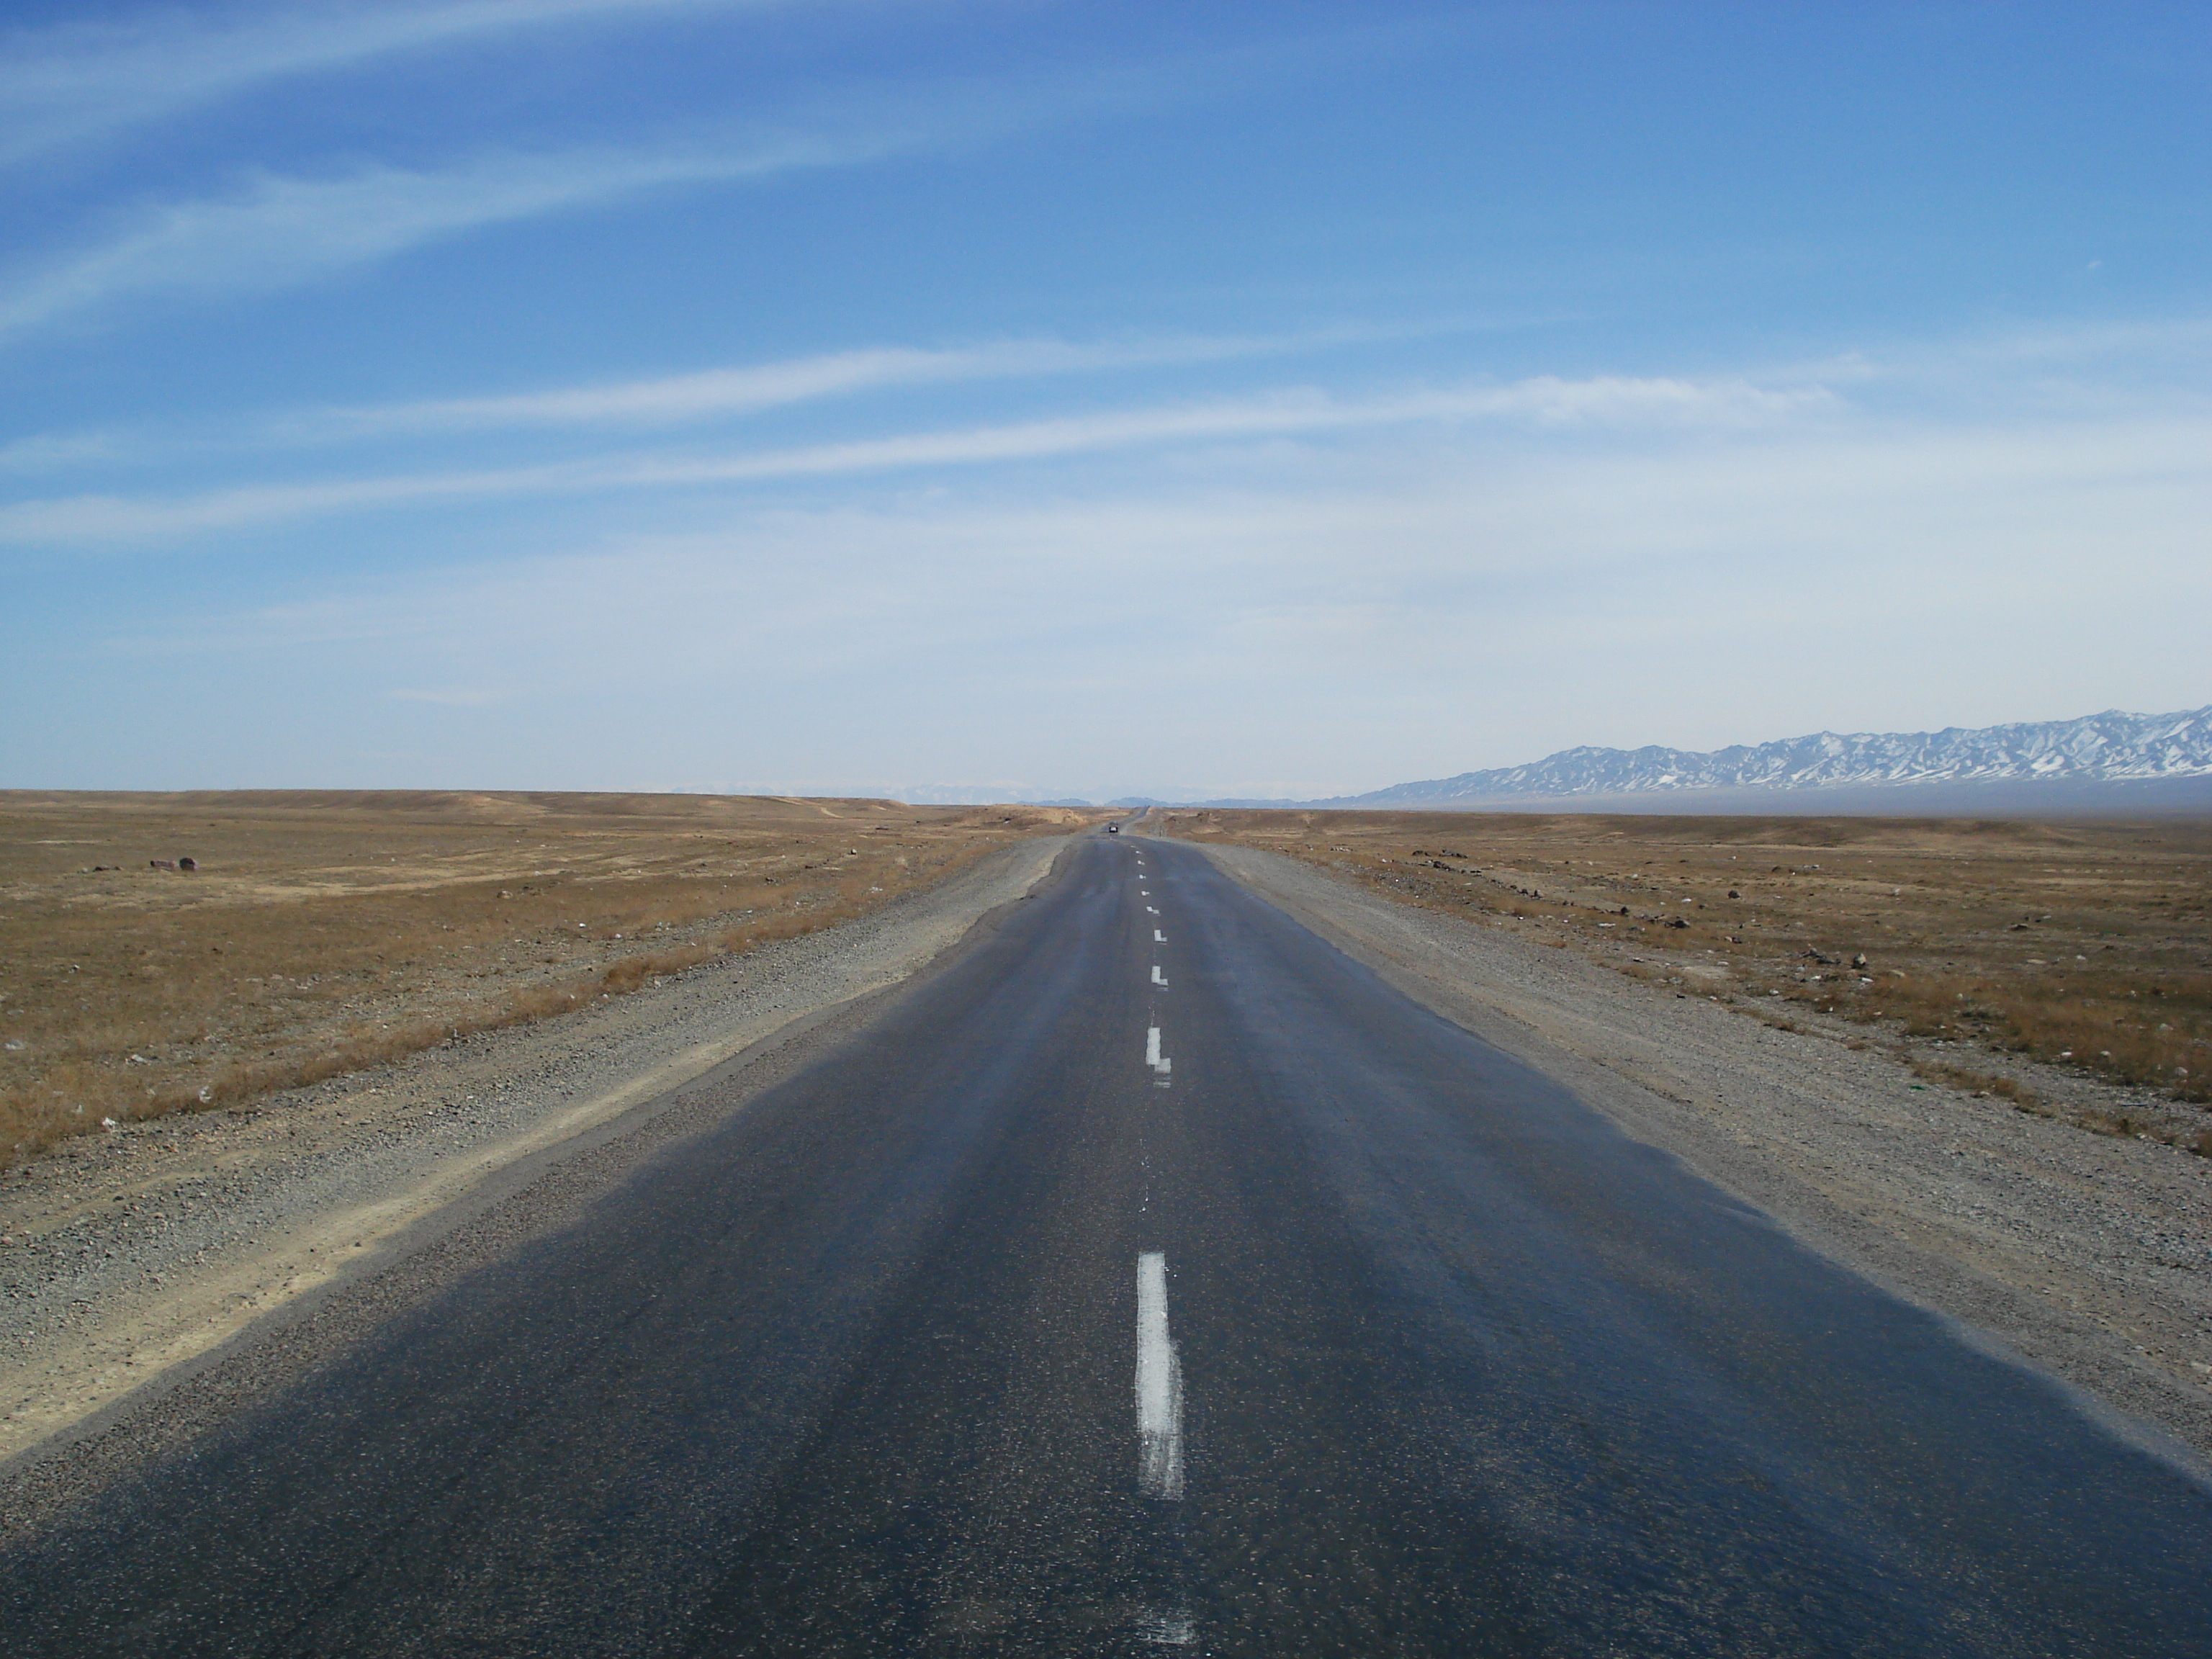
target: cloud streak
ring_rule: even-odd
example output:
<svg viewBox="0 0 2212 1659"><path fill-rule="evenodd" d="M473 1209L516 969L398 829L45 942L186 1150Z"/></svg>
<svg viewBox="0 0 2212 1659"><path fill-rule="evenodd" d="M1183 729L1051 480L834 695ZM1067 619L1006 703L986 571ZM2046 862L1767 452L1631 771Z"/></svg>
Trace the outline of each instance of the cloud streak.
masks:
<svg viewBox="0 0 2212 1659"><path fill-rule="evenodd" d="M2203 425L2105 431L1807 428L1683 447L1613 443L1549 449L1386 444L1388 464L1368 470L1290 465L1258 486L1176 474L1141 485L731 511L709 529L441 569L307 580L295 597L249 611L157 594L134 637L110 635L85 685L173 684L179 660L218 686L246 665L354 710L440 702L503 720L520 750L457 748L453 770L605 788L696 775L700 752L732 756L756 776L1001 776L988 757L1011 750L1041 757L1036 783L1076 793L1127 763L1085 724L1109 687L1116 728L1153 732L1145 793L1176 776L1243 793L1290 778L1314 794L1528 759L1571 743L1668 741L1698 748L1845 722L1847 730L1909 726L1932 705L1966 725L2098 705L2179 706L2203 696L2189 628L2204 604ZM284 781L251 729L236 741L249 776ZM327 764L308 739L292 765Z"/></svg>
<svg viewBox="0 0 2212 1659"><path fill-rule="evenodd" d="M49 149L215 102L260 84L345 67L386 56L556 24L605 20L680 9L765 9L774 0L448 0L410 5L380 0L374 4L268 7L213 18L178 11L149 14L134 21L14 31L0 38L0 125L11 135L0 140L0 164L20 161Z"/></svg>
<svg viewBox="0 0 2212 1659"><path fill-rule="evenodd" d="M931 385L1138 370L1289 356L1341 346L1464 331L1459 325L1414 328L1338 327L1275 336L1187 336L1079 343L1047 338L1000 340L950 348L870 347L777 362L720 367L682 374L482 397L289 411L215 433L200 425L189 434L110 429L31 435L0 447L0 472L33 474L99 463L141 464L193 453L260 452L356 441L569 428L633 429L708 422L814 401Z"/></svg>
<svg viewBox="0 0 2212 1659"><path fill-rule="evenodd" d="M597 151L495 155L440 173L377 166L322 179L264 175L229 198L151 207L105 243L0 286L0 338L132 294L255 292L280 289L474 228L605 204L654 188L738 179L871 159L891 147L891 140L793 139L750 149L694 149L653 154Z"/></svg>
<svg viewBox="0 0 2212 1659"><path fill-rule="evenodd" d="M1001 341L952 349L870 348L768 364L720 368L679 375L494 397L430 401L328 411L320 418L337 431L376 435L525 427L672 425L882 389L950 382L1200 363L1291 352L1379 336L1379 331L1329 331L1295 336L1249 337L1184 337L1162 340L1084 343L1044 339Z"/></svg>
<svg viewBox="0 0 2212 1659"><path fill-rule="evenodd" d="M915 468L973 466L1080 455L1164 444L1253 441L1395 425L1480 419L1516 421L1538 428L1637 427L1762 427L1835 408L1833 398L1820 386L1768 388L1746 382L1606 377L1575 381L1547 375L1504 386L1425 391L1370 399L1342 400L1310 389L1199 404L1107 412L734 454L629 457L525 467L245 487L169 499L87 495L18 503L0 510L0 540L91 542L157 538L290 518L436 500L765 482Z"/></svg>

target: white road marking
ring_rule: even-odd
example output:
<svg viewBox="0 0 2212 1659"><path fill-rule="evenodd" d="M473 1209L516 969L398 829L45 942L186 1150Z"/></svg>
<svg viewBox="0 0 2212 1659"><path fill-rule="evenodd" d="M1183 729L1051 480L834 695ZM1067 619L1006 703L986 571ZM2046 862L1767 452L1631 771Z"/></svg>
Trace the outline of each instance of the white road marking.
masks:
<svg viewBox="0 0 2212 1659"><path fill-rule="evenodd" d="M1163 1055L1161 1047L1161 1030L1154 1025L1148 1030L1146 1055L1146 1063L1156 1074L1156 1079L1164 1085L1171 1072L1172 1061Z"/></svg>
<svg viewBox="0 0 2212 1659"><path fill-rule="evenodd" d="M1188 1615L1179 1612L1147 1612L1136 1621L1136 1632L1139 1641L1158 1645L1193 1645L1196 1641L1194 1620Z"/></svg>
<svg viewBox="0 0 2212 1659"><path fill-rule="evenodd" d="M1160 965L1154 964L1152 970L1152 983L1155 986L1164 988L1167 988L1168 982L1164 978Z"/></svg>
<svg viewBox="0 0 2212 1659"><path fill-rule="evenodd" d="M1154 932L1154 941L1159 943L1165 943L1164 935L1159 929L1156 928Z"/></svg>
<svg viewBox="0 0 2212 1659"><path fill-rule="evenodd" d="M1182 1386L1176 1349L1170 1336L1164 1253L1151 1252L1139 1255L1137 1266L1137 1354L1135 1378L1139 1454L1139 1477L1140 1489L1146 1496L1176 1501L1183 1497Z"/></svg>
<svg viewBox="0 0 2212 1659"><path fill-rule="evenodd" d="M1146 908L1148 913L1156 915L1160 914L1159 910L1155 907L1146 906Z"/></svg>

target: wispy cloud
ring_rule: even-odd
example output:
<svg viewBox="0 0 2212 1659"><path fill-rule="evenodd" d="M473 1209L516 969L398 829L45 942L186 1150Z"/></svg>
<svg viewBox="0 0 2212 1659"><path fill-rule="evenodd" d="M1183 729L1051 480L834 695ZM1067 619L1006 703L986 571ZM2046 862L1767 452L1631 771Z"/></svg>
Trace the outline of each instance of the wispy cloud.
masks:
<svg viewBox="0 0 2212 1659"><path fill-rule="evenodd" d="M0 337L127 295L165 290L204 293L270 291L476 228L602 204L658 187L739 179L860 161L884 152L894 139L798 139L749 149L700 149L654 152L595 151L495 155L446 171L427 172L377 166L326 179L262 175L233 196L149 207L104 242L39 270L0 283Z"/></svg>
<svg viewBox="0 0 2212 1659"><path fill-rule="evenodd" d="M167 499L88 495L22 502L0 509L0 538L21 541L113 541L177 535L270 520L439 499L758 482L921 467L965 466L1060 457L1167 443L1246 441L1410 423L1502 418L1548 428L1639 426L1763 426L1835 407L1833 397L1820 386L1769 388L1743 381L1607 377L1573 381L1547 375L1504 386L1431 390L1368 399L1342 400L1313 390L723 455L632 456L537 466L247 487Z"/></svg>
<svg viewBox="0 0 2212 1659"><path fill-rule="evenodd" d="M1286 465L1261 478L1179 471L1102 487L890 496L728 512L679 535L623 531L517 558L433 569L308 575L247 611L236 593L156 589L99 647L88 688L125 686L128 708L191 660L195 683L262 684L278 664L333 718L373 719L396 686L439 693L510 687L518 749L455 748L454 774L605 787L696 774L700 754L738 757L752 776L821 777L829 754L847 778L1004 777L994 753L1036 756L1033 781L1073 793L1123 771L1127 754L1084 718L1110 694L1117 729L1142 728L1152 780L1221 778L1224 792L1269 793L1261 779L1299 778L1312 794L1526 759L1577 742L1717 744L1820 728L1899 729L1942 714L1965 725L2112 704L2169 708L2203 701L2203 669L2190 632L2212 580L2201 554L2209 445L2203 423L2033 429L1815 423L1698 441L1513 446L1376 443L1364 466ZM281 782L318 756L258 726L208 730L253 778Z"/></svg>
<svg viewBox="0 0 2212 1659"><path fill-rule="evenodd" d="M492 397L427 401L326 411L319 423L338 431L379 434L540 426L675 424L885 388L966 380L1169 366L1274 355L1382 337L1381 330L1329 330L1282 337L1193 337L1081 343L1047 339L1000 341L952 349L871 348L774 363L720 368L678 375Z"/></svg>
<svg viewBox="0 0 2212 1659"><path fill-rule="evenodd" d="M199 422L190 430L116 428L30 435L0 447L0 471L27 475L105 463L124 465L373 440L538 429L667 428L741 416L802 403L931 384L1139 370L1298 355L1343 346L1467 331L1472 324L1434 324L1388 328L1349 325L1273 336L1175 336L1079 342L1039 338L990 341L948 348L871 347L777 362L720 367L680 374L480 397L283 411L224 427Z"/></svg>
<svg viewBox="0 0 2212 1659"><path fill-rule="evenodd" d="M1833 404L1821 387L1769 389L1739 381L1713 382L1612 378L1571 381L1547 375L1504 386L1431 390L1368 399L1340 399L1312 389L1186 405L1076 416L945 432L900 435L716 459L653 460L629 464L620 481L638 483L712 483L1036 459L1182 441L1236 441L1378 426L1474 418L1507 418L1556 427L1632 422L1763 423Z"/></svg>
<svg viewBox="0 0 2212 1659"><path fill-rule="evenodd" d="M0 163L20 161L52 148L219 100L258 84L344 67L389 55L554 24L687 9L764 9L773 0L373 0L371 4L234 5L214 14L173 9L118 20L9 31L0 40Z"/></svg>
<svg viewBox="0 0 2212 1659"><path fill-rule="evenodd" d="M0 446L0 472L34 473L118 459L128 447L112 431L89 431L78 433L34 434Z"/></svg>
<svg viewBox="0 0 2212 1659"><path fill-rule="evenodd" d="M224 427L198 423L189 431L116 427L27 436L0 447L0 471L29 475L107 462L120 466L225 454L233 456L369 440L542 430L670 428L870 392L951 383L1116 372L1305 355L1339 348L1476 332L1527 322L1443 320L1390 325L1340 325L1273 335L1131 337L1085 342L1042 337L991 340L939 348L875 346L771 362L722 366L677 374L380 404L286 410ZM2185 376L2212 343L2212 319L2186 317L1855 350L1807 361L1771 362L1731 378L1539 377L1515 384L1505 400L1545 425L1650 417L1667 409L1696 422L1759 420L1840 404L1839 390L1891 406L2039 407L2045 415L2104 413L2143 402L2141 368L2147 362ZM2100 375L2078 383L2027 379L2046 362L2087 362Z"/></svg>

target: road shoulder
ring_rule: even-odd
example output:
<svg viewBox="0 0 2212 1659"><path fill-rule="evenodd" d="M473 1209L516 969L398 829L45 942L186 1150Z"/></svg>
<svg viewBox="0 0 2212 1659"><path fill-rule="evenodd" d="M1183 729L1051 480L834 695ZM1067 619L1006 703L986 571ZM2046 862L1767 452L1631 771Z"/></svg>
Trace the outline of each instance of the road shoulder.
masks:
<svg viewBox="0 0 2212 1659"><path fill-rule="evenodd" d="M1019 842L857 921L675 975L651 988L541 1024L474 1036L394 1065L270 1098L251 1110L168 1117L71 1145L58 1155L8 1172L0 1200L0 1537L15 1533L277 1388L403 1308L569 1217L651 1152L738 1109L858 1026L883 1000L956 958L999 914L1045 883L1071 838L1048 836Z"/></svg>
<svg viewBox="0 0 2212 1659"><path fill-rule="evenodd" d="M1379 897L1298 861L1252 848L1216 844L1201 849L1230 875L1425 1006L1565 1083L1638 1140L1659 1147L1764 1212L1808 1246L1955 1322L1962 1333L2057 1380L2107 1425L2203 1474L2212 1447L2212 1177L2203 1159L2148 1140L2103 1136L1922 1081L1888 1056L1818 1034L1777 1030L1718 1003L1631 980L1570 951Z"/></svg>

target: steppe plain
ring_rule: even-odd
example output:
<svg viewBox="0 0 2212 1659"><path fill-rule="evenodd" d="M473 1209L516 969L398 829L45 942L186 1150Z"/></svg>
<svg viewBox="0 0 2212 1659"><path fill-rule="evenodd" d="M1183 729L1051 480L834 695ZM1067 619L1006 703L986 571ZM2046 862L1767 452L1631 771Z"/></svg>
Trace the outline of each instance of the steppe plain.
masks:
<svg viewBox="0 0 2212 1659"><path fill-rule="evenodd" d="M210 1105L233 1105L386 1061L472 1032L566 1012L682 968L860 916L1021 836L1082 818L1064 810L909 807L886 800L483 792L268 792L112 793L0 792L0 1169L67 1136Z"/></svg>
<svg viewBox="0 0 2212 1659"><path fill-rule="evenodd" d="M166 1094L110 1093L131 1118L60 1117L61 1133L0 1173L0 1534L229 1413L436 1285L514 1247L651 1146L696 1126L684 1086L718 1071L763 1089L1042 878L1078 814L1015 809L926 811L880 801L416 795L189 800L49 799L29 812L34 859L64 847L195 848L198 872L64 868L25 884L45 908L13 921L48 955L8 957L15 981L74 990L89 1022L64 1082L134 1090L155 1066L184 1072ZM39 1029L69 1030L67 1004ZM162 972L131 975L141 949Z"/></svg>
<svg viewBox="0 0 2212 1659"><path fill-rule="evenodd" d="M442 1275L496 1255L586 1191L594 1135L684 1133L683 1079L906 978L1042 878L1069 834L1109 815L1050 809L914 809L884 801L425 793L377 796L0 796L0 986L14 1166L0 1182L1 1453L46 1449L0 1479L3 1533L271 1386ZM1560 1075L1635 1136L1672 1152L1824 1251L1976 1330L2200 1455L2212 1455L2212 1163L2205 1085L2212 1027L2212 825L1154 811L1130 829L1196 841L1254 888L1441 1012ZM479 1188L498 1202L431 1249L418 1231L434 1205ZM754 1070L804 1063L804 1038Z"/></svg>
<svg viewBox="0 0 2212 1659"><path fill-rule="evenodd" d="M1232 873L1414 999L1568 1084L1636 1139L1669 1152L1815 1249L2080 1390L2080 1403L2205 1473L2212 1451L2212 1170L2203 1083L2211 831L2203 823L2100 823L1155 811L1146 828L1203 844Z"/></svg>
<svg viewBox="0 0 2212 1659"><path fill-rule="evenodd" d="M2143 1134L2212 1155L2212 820L1963 820L1169 810L1157 814L1161 831L1207 844L1241 843L1295 856L1395 898L1585 951L1625 972L1730 1001L1771 1022L1828 1018L1887 1044L1936 1078L2062 1115L2106 1133ZM2122 1085L2124 1100L2069 1107L2065 1079ZM2022 1063L2042 1063L2032 1083Z"/></svg>

